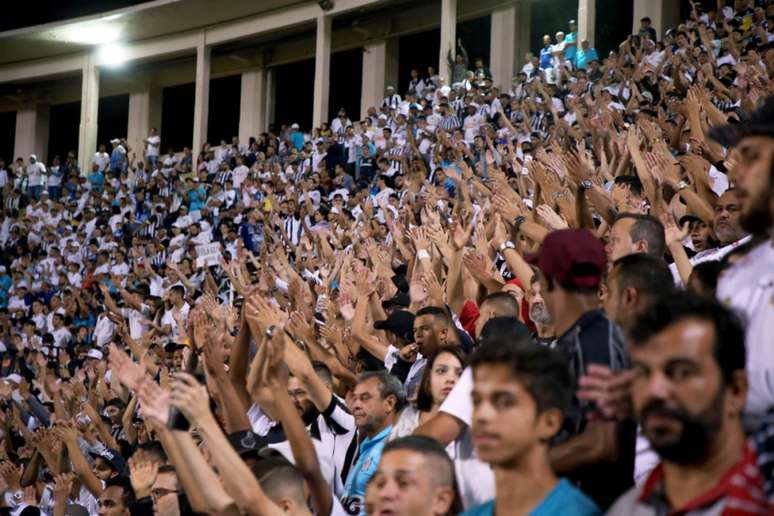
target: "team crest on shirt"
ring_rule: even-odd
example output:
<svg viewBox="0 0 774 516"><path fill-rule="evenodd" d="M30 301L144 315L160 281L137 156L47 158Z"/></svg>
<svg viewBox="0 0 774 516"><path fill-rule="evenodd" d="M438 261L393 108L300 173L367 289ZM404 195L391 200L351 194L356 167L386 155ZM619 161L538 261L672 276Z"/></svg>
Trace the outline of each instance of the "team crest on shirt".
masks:
<svg viewBox="0 0 774 516"><path fill-rule="evenodd" d="M362 473L363 472L367 472L369 470L372 463L373 459L370 455L364 462L361 468Z"/></svg>

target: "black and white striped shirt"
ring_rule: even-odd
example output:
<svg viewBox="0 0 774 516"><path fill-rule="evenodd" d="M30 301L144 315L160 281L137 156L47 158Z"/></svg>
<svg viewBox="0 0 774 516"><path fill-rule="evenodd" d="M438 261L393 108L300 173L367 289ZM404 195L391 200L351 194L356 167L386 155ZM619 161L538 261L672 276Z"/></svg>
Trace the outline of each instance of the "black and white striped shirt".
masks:
<svg viewBox="0 0 774 516"><path fill-rule="evenodd" d="M453 114L452 115L448 115L442 118L440 122L440 127L446 131L450 133L459 128L461 124L457 116Z"/></svg>

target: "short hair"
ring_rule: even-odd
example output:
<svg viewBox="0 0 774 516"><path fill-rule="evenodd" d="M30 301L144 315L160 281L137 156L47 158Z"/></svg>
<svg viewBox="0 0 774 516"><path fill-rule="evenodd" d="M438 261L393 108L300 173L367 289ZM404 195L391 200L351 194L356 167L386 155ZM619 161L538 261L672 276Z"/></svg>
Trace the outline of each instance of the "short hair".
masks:
<svg viewBox="0 0 774 516"><path fill-rule="evenodd" d="M438 356L444 353L451 354L459 360L462 367L464 368L466 361L462 351L459 346L442 346L433 354L427 359L418 388L417 387L415 405L416 409L422 412L427 412L431 410L433 405L433 401L430 386L434 363Z"/></svg>
<svg viewBox="0 0 774 516"><path fill-rule="evenodd" d="M642 295L654 298L664 295L670 295L675 289L672 273L664 260L648 254L636 253L618 259L613 263L612 268L617 271L618 282L621 290L628 288L634 288Z"/></svg>
<svg viewBox="0 0 774 516"><path fill-rule="evenodd" d="M689 319L710 323L714 329L713 354L722 374L726 386L732 381L733 373L738 370L744 370L746 365L745 333L742 321L733 311L727 308L715 299L686 292L679 292L660 297L651 307L636 318L630 333L631 346L645 346L650 339L670 326Z"/></svg>
<svg viewBox="0 0 774 516"><path fill-rule="evenodd" d="M644 188L642 183L640 179L636 176L621 175L614 179L614 184L622 187L627 186L630 191L635 195L642 198L644 192Z"/></svg>
<svg viewBox="0 0 774 516"><path fill-rule="evenodd" d="M655 257L659 258L663 257L666 250L666 245L663 225L656 217L647 214L629 213L623 213L616 218L616 221L624 219L631 219L634 221L629 231L629 234L633 242L637 242L643 240L648 244L648 254Z"/></svg>
<svg viewBox="0 0 774 516"><path fill-rule="evenodd" d="M429 315L433 316L436 320L438 322L448 325L452 323L452 320L447 309L442 307L434 306L427 306L417 311L416 318L425 315Z"/></svg>
<svg viewBox="0 0 774 516"><path fill-rule="evenodd" d="M252 469L255 476L258 480L261 488L271 500L277 503L284 497L289 497L295 500L299 505L303 506L307 505L304 493L304 476L297 468L283 457L269 457L258 461Z"/></svg>
<svg viewBox="0 0 774 516"><path fill-rule="evenodd" d="M491 304L495 309L496 314L499 316L518 317L520 313L521 308L517 300L510 294L506 292L494 292L484 297L479 306L483 307L484 303Z"/></svg>
<svg viewBox="0 0 774 516"><path fill-rule="evenodd" d="M114 486L122 488L123 492L122 497L122 501L127 508L131 503L135 501L135 493L129 478L122 476L114 476L105 481L105 488Z"/></svg>
<svg viewBox="0 0 774 516"><path fill-rule="evenodd" d="M646 17L641 18L641 20L639 21L644 22L651 23L651 18L646 16Z"/></svg>
<svg viewBox="0 0 774 516"><path fill-rule="evenodd" d="M575 389L574 381L565 355L560 352L538 344L516 345L508 338L493 338L485 340L471 357L470 363L473 369L485 364L504 365L509 367L520 383L534 400L539 413L552 409L559 409L564 415L570 409Z"/></svg>
<svg viewBox="0 0 774 516"><path fill-rule="evenodd" d="M315 373L324 381L330 384L333 384L333 376L328 366L322 362L318 361L312 361L312 366Z"/></svg>
<svg viewBox="0 0 774 516"><path fill-rule="evenodd" d="M399 412L405 405L407 396L405 387L399 379L385 370L363 372L358 379L358 384L375 377L381 384L380 393L382 400L392 395L396 398L395 413Z"/></svg>
<svg viewBox="0 0 774 516"><path fill-rule="evenodd" d="M444 447L437 441L431 437L416 435L409 435L389 442L383 448L382 457L391 451L404 450L411 451L422 455L428 462L432 462L431 467L433 473L430 477L437 485L455 487L454 465Z"/></svg>
<svg viewBox="0 0 774 516"><path fill-rule="evenodd" d="M170 287L170 291L172 291L177 292L180 296L184 296L185 294L185 290L183 286L179 285L174 285Z"/></svg>
<svg viewBox="0 0 774 516"><path fill-rule="evenodd" d="M507 340L516 345L534 343L532 334L527 326L522 323L517 317L493 317L484 325L478 338L479 343L483 343L490 340L498 340L502 339Z"/></svg>

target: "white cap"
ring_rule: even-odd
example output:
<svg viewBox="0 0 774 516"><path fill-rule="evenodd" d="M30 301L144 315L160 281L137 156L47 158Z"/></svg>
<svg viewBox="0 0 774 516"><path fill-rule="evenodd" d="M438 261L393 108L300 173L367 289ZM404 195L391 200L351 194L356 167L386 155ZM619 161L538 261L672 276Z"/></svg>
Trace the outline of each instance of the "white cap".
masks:
<svg viewBox="0 0 774 516"><path fill-rule="evenodd" d="M6 267L4 266L0 266L0 273L5 273L6 271Z"/></svg>
<svg viewBox="0 0 774 516"><path fill-rule="evenodd" d="M8 375L5 379L10 382L12 382L18 385L22 382L22 378L19 374L15 373Z"/></svg>
<svg viewBox="0 0 774 516"><path fill-rule="evenodd" d="M35 154L31 154L30 157L30 159L35 159L37 162L37 158Z"/></svg>
<svg viewBox="0 0 774 516"><path fill-rule="evenodd" d="M120 139L116 138L112 139L110 141L111 144L117 143L120 143Z"/></svg>
<svg viewBox="0 0 774 516"><path fill-rule="evenodd" d="M103 354L100 350L96 349L90 349L85 357L99 360L103 360Z"/></svg>
<svg viewBox="0 0 774 516"><path fill-rule="evenodd" d="M291 126L291 129L299 129L299 124L295 123L294 122Z"/></svg>

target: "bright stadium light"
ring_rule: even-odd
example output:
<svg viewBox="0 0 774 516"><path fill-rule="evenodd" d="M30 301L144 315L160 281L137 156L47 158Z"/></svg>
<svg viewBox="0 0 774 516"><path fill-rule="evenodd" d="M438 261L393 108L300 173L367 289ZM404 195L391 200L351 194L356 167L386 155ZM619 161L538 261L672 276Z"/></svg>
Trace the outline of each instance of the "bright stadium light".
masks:
<svg viewBox="0 0 774 516"><path fill-rule="evenodd" d="M103 45L113 43L119 39L121 30L119 25L101 22L89 23L78 24L67 28L63 36L63 40L74 43L97 45Z"/></svg>
<svg viewBox="0 0 774 516"><path fill-rule="evenodd" d="M118 67L124 64L127 60L128 56L126 47L122 45L113 43L115 44L104 45L98 48L98 64L108 67Z"/></svg>

